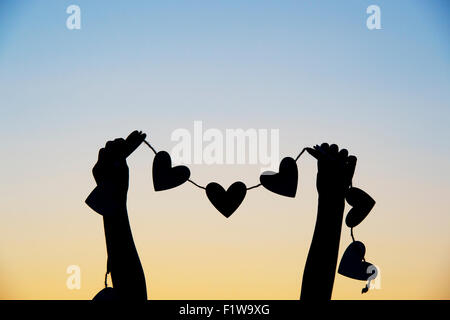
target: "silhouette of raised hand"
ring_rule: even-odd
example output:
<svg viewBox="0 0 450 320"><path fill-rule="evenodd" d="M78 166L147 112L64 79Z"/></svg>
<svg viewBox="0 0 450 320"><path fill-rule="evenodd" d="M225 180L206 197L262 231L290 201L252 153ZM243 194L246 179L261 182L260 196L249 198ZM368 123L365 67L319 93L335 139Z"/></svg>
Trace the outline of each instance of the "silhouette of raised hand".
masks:
<svg viewBox="0 0 450 320"><path fill-rule="evenodd" d="M340 152L336 144L329 145L324 143L320 146L316 146L313 148L307 148L307 151L318 160L318 171L316 183L319 194L325 194L344 197L347 190L350 186L355 169L357 159L355 156L349 155L347 149L341 149Z"/></svg>
<svg viewBox="0 0 450 320"><path fill-rule="evenodd" d="M143 142L146 136L143 132L134 131L126 139L120 138L107 142L104 148L99 149L98 160L92 170L97 186L89 196L86 202L93 210L102 215L112 212L118 207L124 207L126 203L129 179L129 170L126 162L126 158Z"/></svg>
<svg viewBox="0 0 450 320"><path fill-rule="evenodd" d="M330 145L324 143L320 146L306 149L312 156L318 160L318 170L316 183L319 196L318 207L318 211L314 233L304 271L301 294L301 299L312 299L327 300L331 299L332 292L336 270L337 260L342 224L345 202L345 195L351 183L357 160L355 156L349 156L346 149L339 150L338 146L334 144Z"/></svg>
<svg viewBox="0 0 450 320"><path fill-rule="evenodd" d="M100 149L98 159L93 169L93 173L97 186L89 196L86 202L91 208L103 216L105 234L108 256L107 273L111 272L113 288L105 288L97 294L94 300L147 300L145 277L134 242L128 218L126 203L129 180L129 170L125 159L145 140L145 133L134 131L125 140L120 138L107 142L104 148Z"/></svg>

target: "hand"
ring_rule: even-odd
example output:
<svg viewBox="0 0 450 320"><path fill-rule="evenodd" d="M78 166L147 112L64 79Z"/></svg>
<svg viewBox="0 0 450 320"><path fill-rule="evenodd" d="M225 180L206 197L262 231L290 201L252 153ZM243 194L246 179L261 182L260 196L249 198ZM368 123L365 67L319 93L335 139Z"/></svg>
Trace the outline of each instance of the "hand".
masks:
<svg viewBox="0 0 450 320"><path fill-rule="evenodd" d="M318 160L317 189L320 195L324 195L342 198L345 196L345 192L347 191L351 184L356 165L357 159L354 155L348 155L348 151L345 148L340 150L336 144L329 145L325 142L320 146L316 146L313 148L307 148L307 151Z"/></svg>
<svg viewBox="0 0 450 320"><path fill-rule="evenodd" d="M120 138L107 142L104 148L100 149L99 152L98 160L93 169L93 175L98 186L98 187L111 196L111 200L126 200L129 181L129 170L126 162L126 158L143 142L147 135L139 131L134 131L128 136L126 140Z"/></svg>

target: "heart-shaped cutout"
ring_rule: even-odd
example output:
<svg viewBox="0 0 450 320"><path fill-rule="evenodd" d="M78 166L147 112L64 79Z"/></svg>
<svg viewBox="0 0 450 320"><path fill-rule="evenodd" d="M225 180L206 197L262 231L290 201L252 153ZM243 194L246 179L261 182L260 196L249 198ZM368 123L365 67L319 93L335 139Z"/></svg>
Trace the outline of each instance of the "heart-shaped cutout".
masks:
<svg viewBox="0 0 450 320"><path fill-rule="evenodd" d="M220 184L213 182L209 183L206 187L206 194L208 198L215 208L227 218L231 216L236 210L240 205L244 199L246 195L247 190L246 185L242 182L239 181L232 184L226 191Z"/></svg>
<svg viewBox="0 0 450 320"><path fill-rule="evenodd" d="M298 170L297 165L294 159L290 157L284 157L279 166L279 173L268 172L264 172L260 177L260 181L263 186L270 191L288 197L295 197L297 189L298 179Z"/></svg>
<svg viewBox="0 0 450 320"><path fill-rule="evenodd" d="M152 170L153 178L153 183L155 191L159 191L166 190L177 187L185 182L189 179L190 175L190 170L185 166L178 166L172 167L171 157L166 151L161 151L156 154L154 158Z"/></svg>
<svg viewBox="0 0 450 320"><path fill-rule="evenodd" d="M108 301L121 301L120 297L117 292L117 289L115 289L111 287L107 287L98 292L97 294L93 299L93 301L101 301L99 302Z"/></svg>
<svg viewBox="0 0 450 320"><path fill-rule="evenodd" d="M365 247L363 243L359 241L353 241L347 248L342 256L338 270L338 273L342 275L353 279L367 281L369 277L374 273L368 271L374 269L370 268L372 264L363 260L366 251Z"/></svg>
<svg viewBox="0 0 450 320"><path fill-rule="evenodd" d="M373 208L375 204L375 201L372 197L362 190L358 188L352 187L347 191L346 198L347 203L353 207L349 212L346 217L345 221L347 226L351 228L355 227L363 221Z"/></svg>

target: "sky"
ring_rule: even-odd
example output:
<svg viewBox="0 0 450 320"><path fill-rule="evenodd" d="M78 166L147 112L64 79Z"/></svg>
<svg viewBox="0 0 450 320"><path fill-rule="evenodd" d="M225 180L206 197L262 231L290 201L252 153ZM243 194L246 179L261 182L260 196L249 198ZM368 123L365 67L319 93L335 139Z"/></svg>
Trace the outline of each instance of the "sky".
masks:
<svg viewBox="0 0 450 320"><path fill-rule="evenodd" d="M336 275L333 299L450 299L450 266L450 171L447 164L450 154L450 41L449 3L443 1L237 1L97 1L2 0L0 4L0 133L2 138L0 178L0 299L90 299L102 288L106 259L102 219L83 203L95 184L91 171L99 150L109 139L126 136L135 129L143 130L157 150L172 150L171 132L182 127L192 131L195 121L202 121L204 128L280 129L280 157L297 155L302 148L327 141L348 149L359 158L353 184L367 191L378 203L370 214L355 230L355 238L366 243L366 259L379 266L381 288L361 295L362 282ZM128 209L135 240L146 275L149 299L298 299L304 265L314 229L317 201L315 186L316 164L309 156L299 160L299 187L296 199L283 198L260 188L250 191L240 208L227 220L214 209L201 190L187 184L172 190L154 193L151 177L152 152L143 146L129 158L130 178ZM203 185L215 180L225 186L240 179L250 186L259 180L258 165L189 165L193 177ZM74 3L81 8L81 30L68 30L66 8ZM366 8L373 3L381 8L381 30L368 30ZM66 286L67 266L78 265L81 271L81 289L72 291ZM343 227L339 257L351 241L349 230Z"/></svg>

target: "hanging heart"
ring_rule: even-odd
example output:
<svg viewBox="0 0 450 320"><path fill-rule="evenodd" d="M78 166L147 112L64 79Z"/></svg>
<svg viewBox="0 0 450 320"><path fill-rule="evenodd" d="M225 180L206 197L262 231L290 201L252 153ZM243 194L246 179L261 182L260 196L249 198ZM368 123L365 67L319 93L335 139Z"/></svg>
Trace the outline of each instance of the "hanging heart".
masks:
<svg viewBox="0 0 450 320"><path fill-rule="evenodd" d="M239 181L232 184L226 191L220 184L213 182L209 183L206 187L206 194L208 198L215 208L227 218L231 216L236 210L240 205L244 199L246 195L247 190L246 185L242 182Z"/></svg>
<svg viewBox="0 0 450 320"><path fill-rule="evenodd" d="M177 187L185 182L189 179L190 175L190 170L185 166L178 166L172 167L171 157L166 151L161 151L156 154L154 158L152 171L153 177L153 183L155 191L159 191L166 190Z"/></svg>
<svg viewBox="0 0 450 320"><path fill-rule="evenodd" d="M295 197L297 189L298 179L298 170L296 162L293 158L289 157L284 157L279 166L279 173L269 172L264 172L260 177L260 181L263 186L270 191L288 197Z"/></svg>
<svg viewBox="0 0 450 320"><path fill-rule="evenodd" d="M96 294L94 298L93 297L93 301L101 301L99 302L108 301L121 301L120 297L117 292L117 289L115 289L111 287L106 287Z"/></svg>
<svg viewBox="0 0 450 320"><path fill-rule="evenodd" d="M347 214L345 222L348 227L352 228L358 225L363 221L373 208L375 204L375 200L365 192L363 190L353 187L347 191L346 198L347 203L353 207Z"/></svg>
<svg viewBox="0 0 450 320"><path fill-rule="evenodd" d="M353 279L367 281L370 276L374 273L369 271L375 268L371 263L364 261L366 249L363 243L359 241L353 241L347 248L342 256L338 270L338 273L342 275Z"/></svg>

